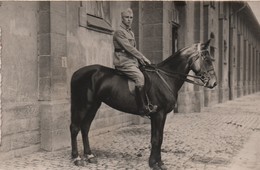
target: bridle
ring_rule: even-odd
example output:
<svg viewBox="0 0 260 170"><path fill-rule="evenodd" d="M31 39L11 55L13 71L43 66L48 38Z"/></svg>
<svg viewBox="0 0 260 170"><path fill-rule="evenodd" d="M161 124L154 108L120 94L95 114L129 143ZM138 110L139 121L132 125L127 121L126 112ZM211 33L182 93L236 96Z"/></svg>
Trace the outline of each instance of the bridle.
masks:
<svg viewBox="0 0 260 170"><path fill-rule="evenodd" d="M200 86L204 86L205 87L209 81L210 79L209 72L214 71L214 69L212 66L210 69L206 69L204 63L203 65L201 61L200 64L200 68L201 68L199 72L197 72L193 70L195 72L196 76L194 78L200 79L202 82L206 82L202 85L203 84L199 84ZM192 71L192 67L197 60L200 59L203 61L208 60L214 61L214 59L210 57L206 57L208 56L204 54L206 53L210 55L210 52L207 50L200 50L200 44L198 44L198 55L197 53L196 58L189 66ZM186 75L189 76L191 75Z"/></svg>
<svg viewBox="0 0 260 170"><path fill-rule="evenodd" d="M212 68L208 70L204 69L203 70L207 70L206 71L202 71L202 70L201 68L199 72L195 73L197 75L192 75L176 72L168 72L164 70L160 69L155 66L149 65L149 68L144 67L145 71L151 72L155 72L160 78L164 83L171 93L174 93L170 86L161 74L161 73L169 77L171 77L183 80L184 81L192 84L201 86L205 87L208 83L210 79L209 72L214 70L213 66ZM207 50L201 50L200 48L200 44L198 44L197 49L198 53L193 56L192 59L195 55L196 57L196 58L189 66L191 70L191 68L197 60L201 58L203 61L207 59L207 56L203 54L205 53L209 53L209 51ZM188 77L189 77L200 80L205 83L198 82L187 78ZM203 65L201 65L201 67L206 67ZM183 77L177 76L179 75L183 76ZM213 60L211 57L210 60ZM186 78L183 78L184 76Z"/></svg>

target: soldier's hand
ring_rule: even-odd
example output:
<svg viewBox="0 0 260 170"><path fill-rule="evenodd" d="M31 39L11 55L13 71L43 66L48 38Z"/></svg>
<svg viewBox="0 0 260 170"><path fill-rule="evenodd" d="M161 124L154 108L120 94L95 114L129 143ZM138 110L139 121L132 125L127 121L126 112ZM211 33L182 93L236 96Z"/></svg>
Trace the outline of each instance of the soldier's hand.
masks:
<svg viewBox="0 0 260 170"><path fill-rule="evenodd" d="M146 65L151 65L151 61L148 59L144 57L143 59Z"/></svg>
<svg viewBox="0 0 260 170"><path fill-rule="evenodd" d="M146 65L146 63L144 59L142 57L140 60L139 58L139 63L144 66Z"/></svg>

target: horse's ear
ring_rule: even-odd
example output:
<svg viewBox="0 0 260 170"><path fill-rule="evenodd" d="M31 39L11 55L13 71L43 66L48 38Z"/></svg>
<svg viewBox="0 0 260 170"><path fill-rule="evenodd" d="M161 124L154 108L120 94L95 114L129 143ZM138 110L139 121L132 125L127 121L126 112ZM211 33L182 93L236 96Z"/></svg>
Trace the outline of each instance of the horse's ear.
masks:
<svg viewBox="0 0 260 170"><path fill-rule="evenodd" d="M206 42L202 44L204 45L203 49L208 49L208 48L210 44L211 39L210 39Z"/></svg>

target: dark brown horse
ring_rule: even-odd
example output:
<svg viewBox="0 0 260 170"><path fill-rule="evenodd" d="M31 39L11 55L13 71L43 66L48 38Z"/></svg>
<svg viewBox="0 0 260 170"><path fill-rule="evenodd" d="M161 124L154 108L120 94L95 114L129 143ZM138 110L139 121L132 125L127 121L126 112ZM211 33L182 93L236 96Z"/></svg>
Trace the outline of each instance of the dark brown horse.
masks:
<svg viewBox="0 0 260 170"><path fill-rule="evenodd" d="M71 123L70 128L71 134L72 156L75 164L78 165L84 161L91 162L95 162L96 160L90 149L88 135L91 124L102 102L103 102L115 109L131 114L139 115L134 96L129 90L128 85L128 79L117 71L111 68L99 65L92 65L81 68L74 73L71 80ZM158 107L157 113L153 113L150 117L151 121L151 151L149 161L149 166L153 169L166 169L166 168L161 159L161 147L163 139L163 134L165 122L168 113L172 111L177 100L177 93L185 81L204 86L208 88L214 88L217 84L216 75L213 66L212 59L208 50L210 40L203 44L199 43L182 49L157 65L146 69L146 74L148 75L151 84L147 93L151 103L156 104ZM77 134L81 130L84 148L83 160L78 156L77 142ZM190 70L192 70L196 75L191 77L199 79L199 82L195 82L187 78Z"/></svg>

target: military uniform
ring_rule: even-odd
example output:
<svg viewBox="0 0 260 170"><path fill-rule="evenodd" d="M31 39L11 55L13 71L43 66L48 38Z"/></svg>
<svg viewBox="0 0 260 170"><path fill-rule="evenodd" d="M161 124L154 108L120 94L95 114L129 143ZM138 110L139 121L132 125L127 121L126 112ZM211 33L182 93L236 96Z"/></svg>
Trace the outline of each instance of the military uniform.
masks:
<svg viewBox="0 0 260 170"><path fill-rule="evenodd" d="M145 57L145 56L136 49L136 43L135 39L134 34L131 30L131 28L128 28L122 23L117 31L116 30L113 37L113 41L115 49L114 61L113 62L115 66L115 68L121 71L125 74L135 82L136 86L143 86L144 84L144 77L143 73L139 70L139 64L138 60L139 60Z"/></svg>
<svg viewBox="0 0 260 170"><path fill-rule="evenodd" d="M140 63L144 65L150 64L150 60L149 60L141 53L136 49L136 43L134 35L130 27L132 23L133 15L131 8L121 13L122 19L122 23L117 31L115 31L113 38L114 48L115 46L114 64L116 69L121 71L135 82L136 102L140 115L146 116L151 113L156 112L158 106L154 105L148 105L146 97L146 93L144 87L145 82L143 73L140 71L139 66Z"/></svg>

